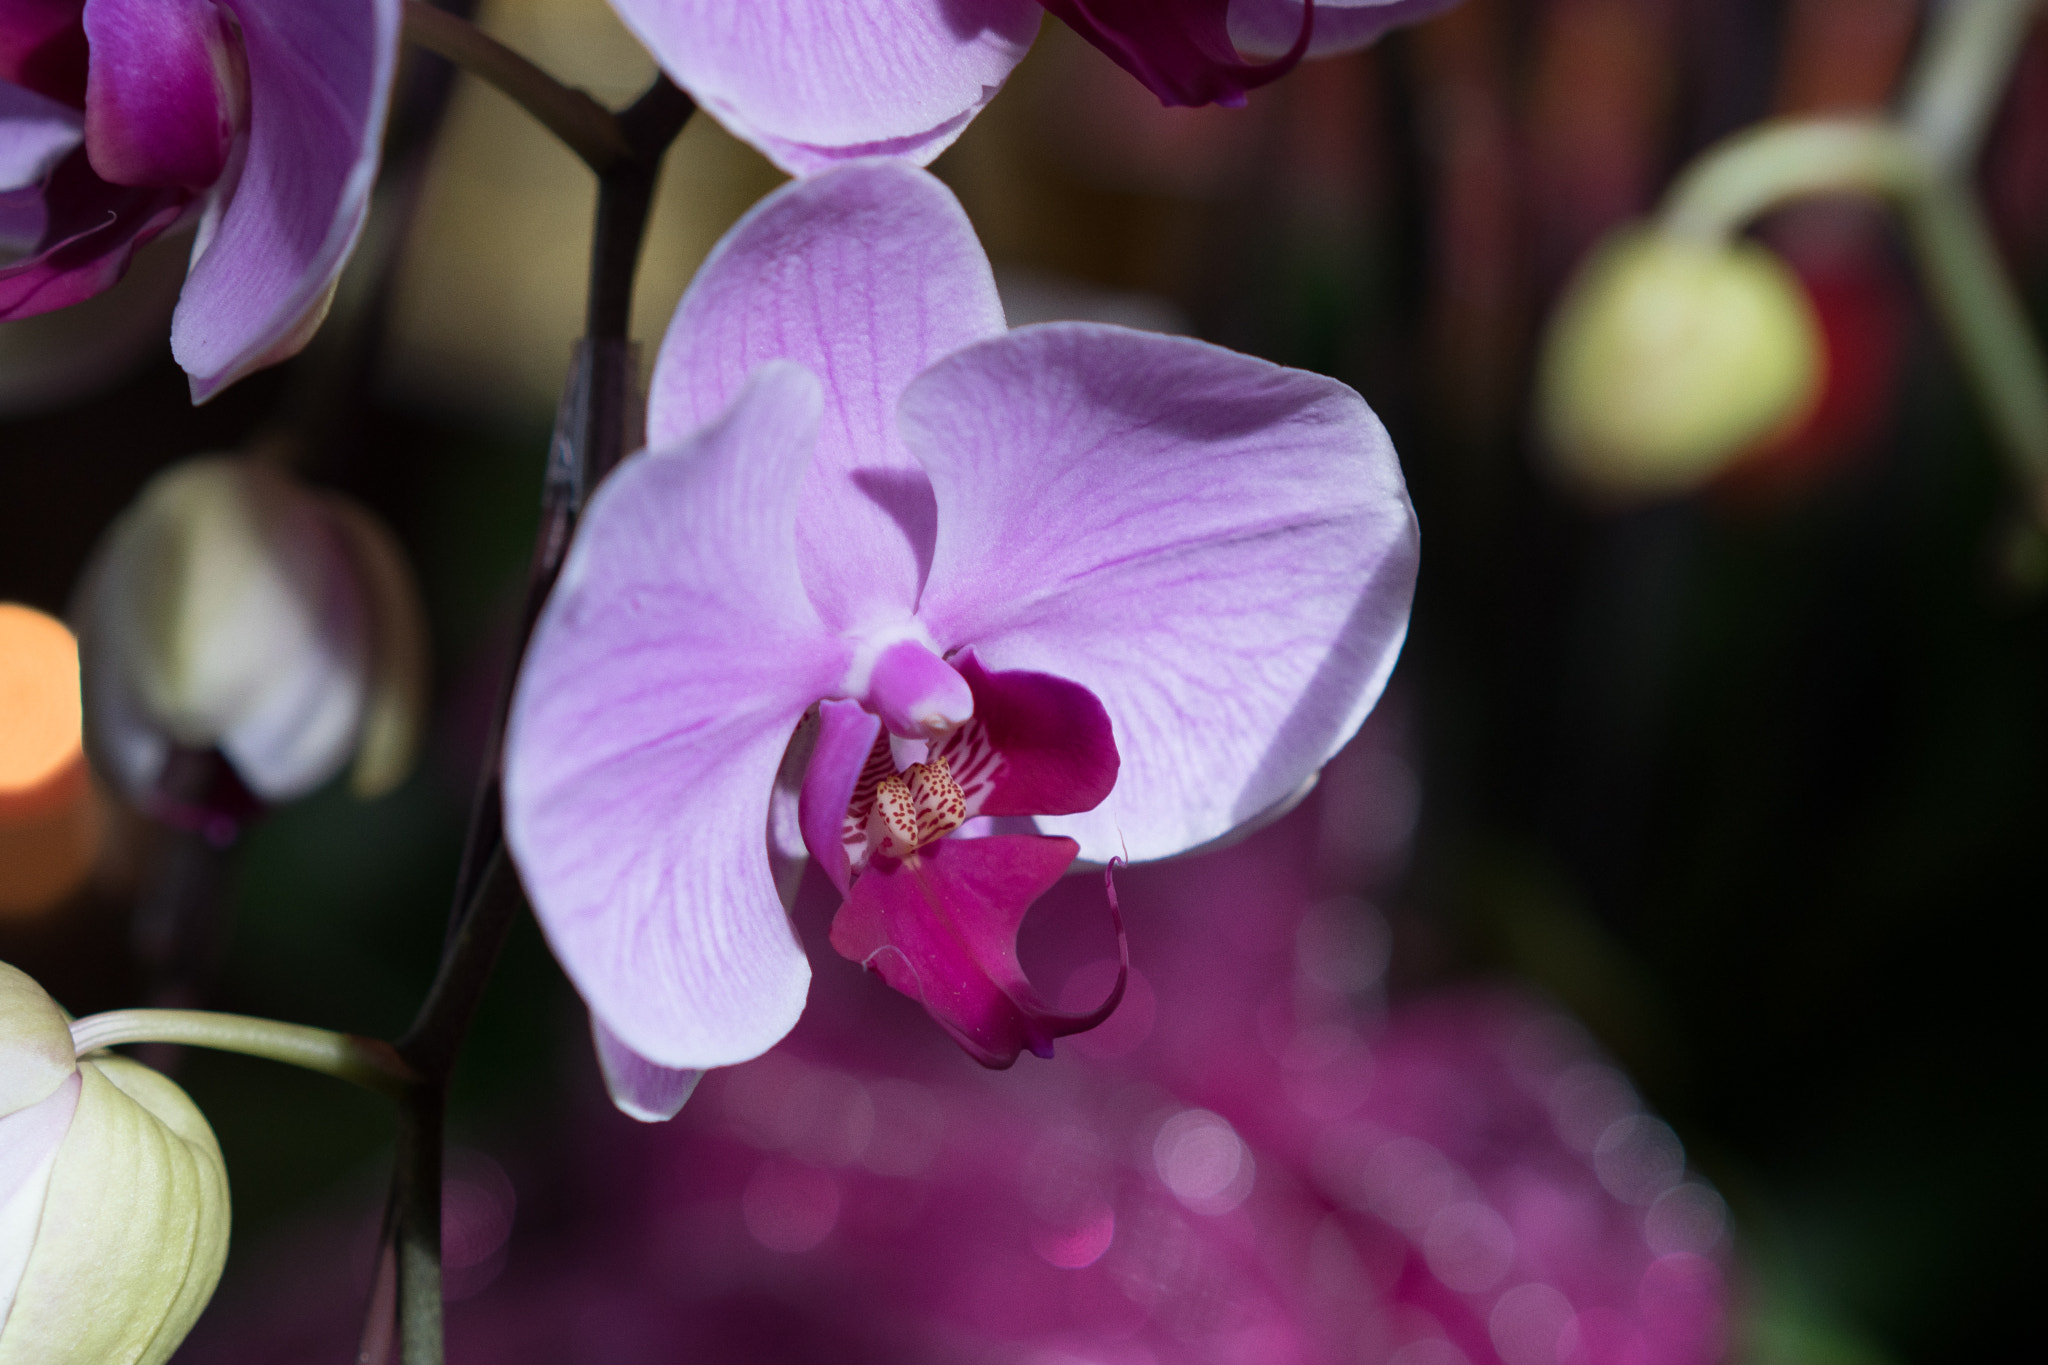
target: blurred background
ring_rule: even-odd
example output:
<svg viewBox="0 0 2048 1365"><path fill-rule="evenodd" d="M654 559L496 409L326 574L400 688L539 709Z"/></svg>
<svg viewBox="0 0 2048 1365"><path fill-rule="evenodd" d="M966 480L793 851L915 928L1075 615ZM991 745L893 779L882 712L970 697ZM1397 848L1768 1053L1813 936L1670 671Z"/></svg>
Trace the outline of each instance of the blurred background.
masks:
<svg viewBox="0 0 2048 1365"><path fill-rule="evenodd" d="M2043 1115L2036 972L2022 928L2038 916L2048 796L2048 567L2013 549L2020 509L1886 213L1855 201L1802 205L1759 228L1806 285L1829 350L1819 406L1696 495L1630 507L1591 499L1551 475L1529 415L1542 324L1571 270L1606 230L1650 210L1672 174L1705 145L1773 113L1876 109L1891 99L1927 14L1917 0L1475 0L1357 56L1306 65L1238 110L1169 111L1053 20L1004 93L934 169L961 195L995 263L1012 324L1076 316L1184 332L1337 377L1362 390L1394 435L1424 529L1424 568L1409 644L1381 712L1318 798L1214 873L1290 934L1332 896L1388 948L1346 991L1368 1019L1484 981L1575 1018L1668 1123L1733 1212L1731 1359L1866 1363L2010 1359L2038 1337ZM306 355L194 410L163 342L184 244L159 244L112 295L69 313L0 327L0 598L62 617L96 538L157 469L290 432L306 477L359 498L394 527L422 583L433 634L432 722L419 770L391 796L359 803L338 783L251 826L223 865L219 932L200 967L209 1005L383 1036L402 1030L433 972L466 811L518 611L553 403L579 323L592 197L589 175L494 92L458 81L437 136L401 118L373 226L329 327ZM459 1075L450 1204L472 1210L452 1286L462 1296L559 1283L604 1199L563 1174L601 1160L674 1161L749 1110L710 1092L670 1129L633 1130L599 1096L581 1010L529 921L513 938ZM358 1246L380 1203L390 1132L380 1101L259 1062L197 1054L168 1060L217 1128L233 1179L237 1241L220 1296L183 1359L348 1359L355 1273L337 1253L278 1289L286 1248ZM165 836L94 787L70 756L1 756L0 955L35 975L76 1015L137 1002L150 986L134 916L167 862ZM716 236L779 176L702 116L668 159L634 321L649 360L674 302ZM2035 31L1978 172L2006 262L2048 317L2048 34ZM619 105L653 73L601 0L495 0L482 23L564 79ZM798 913L820 978L809 1044L895 1026L894 999L822 948L829 902ZM1175 902L1203 895L1200 864L1128 873L1134 964L1157 973L1164 1022ZM860 1356L830 1335L754 1351L758 1360ZM948 1086L1003 1086L943 1049L920 1062ZM641 1359L585 1340L588 1357L533 1344L488 1359ZM285 1302L328 1335L257 1338ZM1083 1047L1012 1074L1105 1065ZM632 1292L684 1297L688 1263ZM1075 970L1038 932L1033 971ZM415 113L444 73L409 76Z"/></svg>

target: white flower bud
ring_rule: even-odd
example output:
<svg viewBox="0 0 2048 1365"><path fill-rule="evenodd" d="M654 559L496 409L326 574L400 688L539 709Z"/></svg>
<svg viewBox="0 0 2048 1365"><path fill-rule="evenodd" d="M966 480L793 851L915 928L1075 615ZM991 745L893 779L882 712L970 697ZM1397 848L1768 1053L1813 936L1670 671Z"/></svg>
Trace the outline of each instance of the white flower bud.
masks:
<svg viewBox="0 0 2048 1365"><path fill-rule="evenodd" d="M0 1365L159 1365L173 1354L213 1292L225 1260L229 1222L228 1189L220 1151L204 1118L175 1083L137 1063L103 1054L75 1061L68 1024L61 1010L30 977L0 963Z"/></svg>
<svg viewBox="0 0 2048 1365"><path fill-rule="evenodd" d="M1697 243L1654 228L1620 232L1595 252L1568 290L1547 339L1539 377L1541 414L1549 444L1562 473L1592 492L1614 498L1684 492L1705 482L1761 438L1798 420L1818 394L1824 354L1815 317L1797 280L1775 255L1754 243Z"/></svg>
<svg viewBox="0 0 2048 1365"><path fill-rule="evenodd" d="M257 460L215 457L189 461L158 476L106 534L86 575L76 608L83 666L87 744L95 759L133 797L153 793L174 747L220 750L252 793L271 803L304 795L358 755L357 789L370 795L396 784L410 762L423 694L424 630L410 578L393 541L367 513L338 497L313 492Z"/></svg>

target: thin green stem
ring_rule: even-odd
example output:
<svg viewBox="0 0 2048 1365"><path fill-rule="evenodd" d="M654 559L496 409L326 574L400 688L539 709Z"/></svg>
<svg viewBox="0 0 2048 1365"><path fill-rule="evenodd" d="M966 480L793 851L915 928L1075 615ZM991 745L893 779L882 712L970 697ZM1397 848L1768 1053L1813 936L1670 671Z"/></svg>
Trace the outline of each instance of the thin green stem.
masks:
<svg viewBox="0 0 2048 1365"><path fill-rule="evenodd" d="M1660 215L1667 230L1704 243L1729 240L1760 215L1793 199L1839 193L1867 193L1897 200L1924 192L1931 178L1931 166L1914 142L1889 121L1869 118L1779 120L1766 122L1727 139L1695 160L1669 189Z"/></svg>
<svg viewBox="0 0 2048 1365"><path fill-rule="evenodd" d="M406 1100L419 1077L387 1042L260 1018L195 1010L129 1009L88 1016L70 1025L76 1052L80 1057L105 1048L140 1043L182 1044L264 1058L320 1072L400 1100Z"/></svg>
<svg viewBox="0 0 2048 1365"><path fill-rule="evenodd" d="M407 40L454 63L510 97L600 175L629 160L633 153L616 116L588 94L559 82L534 63L461 18L423 0L405 0L404 31Z"/></svg>
<svg viewBox="0 0 2048 1365"><path fill-rule="evenodd" d="M418 1098L402 1110L394 1169L392 1242L396 1257L396 1307L401 1365L444 1365L444 1304L441 1259L444 1137L446 1104L445 1085L424 1086Z"/></svg>
<svg viewBox="0 0 2048 1365"><path fill-rule="evenodd" d="M1952 0L1937 11L1908 84L1901 121L1937 167L1951 174L1967 174L2007 85L2013 67L2022 51L2025 30L2041 0Z"/></svg>
<svg viewBox="0 0 2048 1365"><path fill-rule="evenodd" d="M1929 294L2000 441L2020 475L2030 484L2036 517L2048 522L2048 363L2018 295L1998 256L1996 245L1975 199L1959 187L1938 185L1902 204Z"/></svg>

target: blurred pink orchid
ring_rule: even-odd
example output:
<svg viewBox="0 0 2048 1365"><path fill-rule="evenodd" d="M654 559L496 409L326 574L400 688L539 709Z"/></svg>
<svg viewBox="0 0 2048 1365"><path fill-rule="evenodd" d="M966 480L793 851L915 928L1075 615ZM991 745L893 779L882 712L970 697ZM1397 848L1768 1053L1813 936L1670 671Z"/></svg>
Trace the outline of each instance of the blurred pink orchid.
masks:
<svg viewBox="0 0 2048 1365"><path fill-rule="evenodd" d="M1241 104L1246 92L1282 75L1303 59L1362 47L1387 30L1443 10L1457 0L917 0L777 0L737 7L720 0L614 0L615 8L671 75L727 127L794 174L808 174L845 159L888 154L925 165L949 145L996 92L1028 48L1047 9L1147 85L1166 105Z"/></svg>
<svg viewBox="0 0 2048 1365"><path fill-rule="evenodd" d="M1358 727L1383 688L1404 636L1417 562L1416 526L1391 445L1364 401L1342 384L1188 340L1075 322L1005 331L988 264L958 204L934 178L894 162L872 160L784 187L728 233L681 303L654 370L649 451L624 463L594 498L525 662L507 730L507 838L550 943L589 1005L614 1094L629 1113L673 1114L699 1070L756 1057L788 1032L802 1010L811 974L772 877L770 851L813 855L844 899L830 932L834 947L917 1000L979 1061L1000 1067L1102 1017L1051 1008L1025 979L1014 946L1026 908L1075 860L1162 859L1208 842L1292 799Z"/></svg>
<svg viewBox="0 0 2048 1365"><path fill-rule="evenodd" d="M399 35L399 0L0 0L0 247L20 257L0 268L0 319L27 317L80 302L114 285L140 246L183 223L198 222L191 269L172 324L172 352L191 377L194 400L204 400L246 373L297 353L323 318L337 278L363 223L375 174Z"/></svg>
<svg viewBox="0 0 2048 1365"><path fill-rule="evenodd" d="M1729 1211L1622 1075L1572 1020L1510 988L1433 991L1384 1011L1388 925L1366 902L1321 894L1354 874L1332 836L1400 840L1384 728L1376 719L1298 811L1226 852L1133 869L1120 882L1144 968L1128 1010L1080 1043L1072 1064L993 1079L960 1066L890 998L821 973L817 1006L768 1057L716 1074L679 1124L653 1130L617 1125L578 1105L569 1142L507 1161L515 1185L479 1216L473 1191L450 1185L449 1247L487 1236L493 1281L450 1306L451 1365L603 1358L608 1364L992 1361L1141 1365L1716 1365L1736 1327ZM335 1282L333 1248L313 1244L202 1327L193 1362L295 1365L347 1335L356 1303ZM1097 991L1109 965L1083 949L1065 954L1069 989ZM1080 878L1049 896L1055 915L1100 913Z"/></svg>

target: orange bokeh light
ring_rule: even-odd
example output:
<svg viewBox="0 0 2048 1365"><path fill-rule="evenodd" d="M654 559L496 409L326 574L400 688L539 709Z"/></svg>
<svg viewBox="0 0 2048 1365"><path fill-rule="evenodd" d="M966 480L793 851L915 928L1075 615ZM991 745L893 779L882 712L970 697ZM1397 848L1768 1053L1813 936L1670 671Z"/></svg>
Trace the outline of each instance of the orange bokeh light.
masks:
<svg viewBox="0 0 2048 1365"><path fill-rule="evenodd" d="M79 663L76 639L62 623L39 611L12 603L0 603L0 914L33 913L62 901L85 880L97 855L102 827L83 752Z"/></svg>
<svg viewBox="0 0 2048 1365"><path fill-rule="evenodd" d="M78 652L75 638L64 624L34 609L10 603L0 603L0 794L17 794L41 786L75 759L81 751L82 728Z"/></svg>

